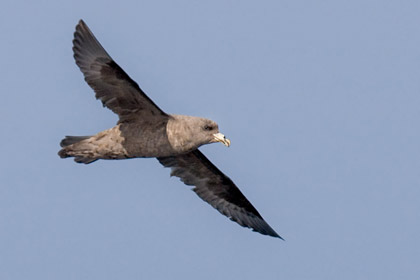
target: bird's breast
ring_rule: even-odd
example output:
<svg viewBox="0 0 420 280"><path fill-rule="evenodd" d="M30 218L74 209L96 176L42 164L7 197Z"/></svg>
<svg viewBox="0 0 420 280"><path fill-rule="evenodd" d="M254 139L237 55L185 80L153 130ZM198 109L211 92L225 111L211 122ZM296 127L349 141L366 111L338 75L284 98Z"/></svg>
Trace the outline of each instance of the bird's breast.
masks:
<svg viewBox="0 0 420 280"><path fill-rule="evenodd" d="M166 122L160 122L158 123L137 123L121 124L120 128L121 130L121 136L124 138L123 145L126 150L129 157L160 157L171 156L177 154L170 142L166 130Z"/></svg>

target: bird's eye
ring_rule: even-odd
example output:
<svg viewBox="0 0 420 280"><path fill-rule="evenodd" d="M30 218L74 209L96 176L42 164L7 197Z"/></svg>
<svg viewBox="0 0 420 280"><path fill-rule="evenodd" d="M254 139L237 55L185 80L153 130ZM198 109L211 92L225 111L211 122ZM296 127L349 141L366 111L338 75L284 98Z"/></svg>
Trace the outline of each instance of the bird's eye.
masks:
<svg viewBox="0 0 420 280"><path fill-rule="evenodd" d="M205 125L204 128L204 130L209 131L213 130L213 127L209 125Z"/></svg>

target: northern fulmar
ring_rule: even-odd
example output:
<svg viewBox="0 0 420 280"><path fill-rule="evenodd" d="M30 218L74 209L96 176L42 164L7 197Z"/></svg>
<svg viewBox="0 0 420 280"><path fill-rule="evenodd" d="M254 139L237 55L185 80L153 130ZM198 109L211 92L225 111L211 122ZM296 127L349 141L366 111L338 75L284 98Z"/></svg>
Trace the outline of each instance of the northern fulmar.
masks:
<svg viewBox="0 0 420 280"><path fill-rule="evenodd" d="M171 168L171 176L178 176L186 185L194 186L193 190L197 195L216 209L222 214L244 227L248 227L255 231L265 235L281 238L264 220L258 212L236 186L231 179L224 174L203 155L198 149L201 145L217 142L229 146L231 141L219 132L218 125L214 121L204 118L180 115L168 114L161 110L117 64L108 54L95 37L83 20L80 20L76 27L73 43L74 58L86 81L95 92L97 99L101 100L102 104L120 117L116 126L92 136L66 136L60 143L62 148L58 153L61 158L74 157L75 162L88 164L100 159L120 159L156 157L163 166Z"/></svg>

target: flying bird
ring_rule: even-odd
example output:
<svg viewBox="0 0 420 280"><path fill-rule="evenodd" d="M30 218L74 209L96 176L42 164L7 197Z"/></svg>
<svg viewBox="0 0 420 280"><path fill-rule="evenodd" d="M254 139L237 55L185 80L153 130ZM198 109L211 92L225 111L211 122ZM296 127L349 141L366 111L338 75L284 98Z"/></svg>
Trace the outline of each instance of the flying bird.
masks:
<svg viewBox="0 0 420 280"><path fill-rule="evenodd" d="M281 238L265 221L259 213L235 185L232 180L223 173L198 150L200 146L211 143L220 142L227 146L231 143L219 130L217 123L211 120L198 117L170 114L166 113L158 107L109 55L95 37L84 21L80 20L76 27L73 43L74 58L86 81L95 92L96 98L100 100L103 105L118 115L119 120L116 126L92 136L66 136L60 143L62 148L58 153L61 158L73 157L77 163L89 164L99 159L121 159L155 157L165 167L171 168L171 176L179 177L186 185L193 186L193 190L198 196L216 209L221 213L242 226L265 235Z"/></svg>

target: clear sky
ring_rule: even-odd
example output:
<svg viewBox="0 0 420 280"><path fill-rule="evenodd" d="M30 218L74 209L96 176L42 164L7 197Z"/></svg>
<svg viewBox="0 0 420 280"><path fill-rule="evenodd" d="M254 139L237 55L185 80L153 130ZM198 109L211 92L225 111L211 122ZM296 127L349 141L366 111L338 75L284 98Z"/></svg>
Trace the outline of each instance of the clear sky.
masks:
<svg viewBox="0 0 420 280"><path fill-rule="evenodd" d="M420 1L218 1L5 1L0 2L1 50L0 115L0 279L61 279L419 279L420 267ZM58 158L59 143L64 135L88 135L112 127L118 118L97 101L74 62L71 49L74 27L82 17L109 53L165 112L208 117L218 122L221 131L232 140L231 148L215 143L201 148L211 161L232 179L268 222L286 241L257 234L230 221L201 200L154 159L139 159L120 161L99 161L89 166Z"/></svg>

